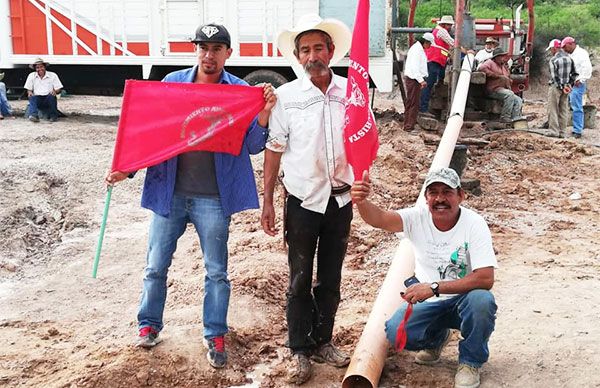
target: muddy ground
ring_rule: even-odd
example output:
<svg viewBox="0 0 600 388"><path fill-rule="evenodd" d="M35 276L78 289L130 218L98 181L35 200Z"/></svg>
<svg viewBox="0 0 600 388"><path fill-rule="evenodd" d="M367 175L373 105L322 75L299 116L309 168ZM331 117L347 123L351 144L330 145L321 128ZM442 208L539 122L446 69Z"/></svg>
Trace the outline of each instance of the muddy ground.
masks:
<svg viewBox="0 0 600 388"><path fill-rule="evenodd" d="M201 313L203 265L197 237L191 229L180 239L170 274L163 344L150 351L134 348L137 304L140 292L150 213L139 206L143 173L115 188L98 276L92 280L91 270L105 196L102 178L110 164L121 100L115 97L72 96L61 99L60 108L70 116L55 123L30 124L21 117L0 122L0 387L283 387L284 383L286 326L284 313L287 266L280 238L267 237L259 226L259 210L233 216L230 244L230 275L233 287L229 318L230 332L226 339L230 357L228 368L216 371L208 365L202 345ZM482 213L491 226L499 263L494 290L499 308L496 329L490 341L491 360L482 368L482 387L600 387L596 365L600 365L600 305L597 301L600 275L600 130L587 129L582 139L555 139L528 132L500 132L471 134L490 143L469 146L465 177L481 180L481 195L469 194L466 204ZM372 172L376 202L391 209L413 205L435 150L435 134L401 131L401 115L392 109L399 104L388 96L377 97L381 150ZM398 242L396 236L370 228L355 213L349 250L344 267L341 302L335 332L335 341L350 353L354 348ZM412 353L388 354L380 387L451 387L457 362L457 337L443 353L443 361L435 367L414 365ZM338 387L345 371L319 365L307 387ZM532 96L525 107L533 128L542 125L545 100ZM253 159L258 182L262 182L262 160L260 155ZM22 113L24 101L12 103Z"/></svg>

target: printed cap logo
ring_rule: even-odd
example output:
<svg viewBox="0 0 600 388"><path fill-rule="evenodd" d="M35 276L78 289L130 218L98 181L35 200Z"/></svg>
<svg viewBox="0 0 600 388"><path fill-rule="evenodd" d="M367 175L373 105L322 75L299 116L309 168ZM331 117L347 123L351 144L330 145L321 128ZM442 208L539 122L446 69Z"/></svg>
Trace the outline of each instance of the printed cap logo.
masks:
<svg viewBox="0 0 600 388"><path fill-rule="evenodd" d="M219 30L217 27L213 26L204 26L201 30L208 38L212 38L211 37L219 32Z"/></svg>

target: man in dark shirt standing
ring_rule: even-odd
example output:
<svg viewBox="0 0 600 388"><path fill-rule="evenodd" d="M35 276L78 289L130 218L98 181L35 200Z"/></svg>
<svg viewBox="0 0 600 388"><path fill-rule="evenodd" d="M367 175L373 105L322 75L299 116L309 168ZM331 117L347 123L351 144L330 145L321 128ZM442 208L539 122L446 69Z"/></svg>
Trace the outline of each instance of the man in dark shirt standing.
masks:
<svg viewBox="0 0 600 388"><path fill-rule="evenodd" d="M561 49L561 41L557 39L553 39L546 50L550 50L552 56L549 62L550 76L549 84L547 109L549 130L547 136L562 138L566 137L566 130L569 119L568 99L577 75L573 61L567 53Z"/></svg>

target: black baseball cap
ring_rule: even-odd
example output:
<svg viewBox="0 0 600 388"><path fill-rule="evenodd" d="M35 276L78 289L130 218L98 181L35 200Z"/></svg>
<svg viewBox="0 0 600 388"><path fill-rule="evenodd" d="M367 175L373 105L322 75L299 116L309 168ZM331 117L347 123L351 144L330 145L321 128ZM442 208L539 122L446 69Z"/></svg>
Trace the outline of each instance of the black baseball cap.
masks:
<svg viewBox="0 0 600 388"><path fill-rule="evenodd" d="M192 41L193 43L198 44L203 42L214 43L221 43L226 44L228 48L231 46L231 41L230 34L224 26L218 24L210 23L199 26L196 30L194 39Z"/></svg>

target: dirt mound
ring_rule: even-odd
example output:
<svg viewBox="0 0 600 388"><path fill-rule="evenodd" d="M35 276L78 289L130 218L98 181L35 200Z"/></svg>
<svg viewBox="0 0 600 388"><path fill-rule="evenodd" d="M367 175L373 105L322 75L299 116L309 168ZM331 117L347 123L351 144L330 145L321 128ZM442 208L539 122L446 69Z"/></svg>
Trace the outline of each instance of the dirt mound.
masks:
<svg viewBox="0 0 600 388"><path fill-rule="evenodd" d="M87 364L87 372L85 376L65 384L63 386L100 387L128 388L137 386L168 387L226 387L243 384L248 381L241 370L229 370L223 373L203 367L200 362L175 354L165 354L158 349L147 352L141 352L135 348L131 347L117 352L106 352L97 356Z"/></svg>
<svg viewBox="0 0 600 388"><path fill-rule="evenodd" d="M5 199L1 202L6 202L0 212L0 248L9 254L0 259L0 269L18 273L23 265L38 265L48 260L48 253L61 243L63 235L77 227L88 228L88 223L78 214L71 213L66 194L68 186L64 179L44 171L34 171L28 170L25 175L15 175L14 171L10 174L6 171L0 172L3 177L2 184L10 188L8 194L18 198L27 197L31 199L24 201L9 202Z"/></svg>
<svg viewBox="0 0 600 388"><path fill-rule="evenodd" d="M148 212L139 208L143 171L114 190L98 280L89 276L105 194L102 179L110 163L116 131L116 120L84 116L68 118L56 124L38 123L35 133L26 119L4 120L0 137L4 153L0 165L0 371L0 385L11 387L224 387L247 384L265 387L284 387L289 358L286 343L285 296L288 280L286 252L281 247L281 195L276 195L278 238L266 237L259 224L260 211L250 211L232 216L229 267L232 289L229 314L230 333L225 337L230 361L225 370L214 370L208 365L202 345L202 304L204 267L197 235L189 229L180 240L169 274L163 343L149 352L130 345L136 334L136 313L147 246ZM600 362L600 357L592 345L600 336L597 320L599 309L595 294L600 273L600 247L597 241L600 213L600 130L585 130L583 138L558 140L523 131L488 131L475 125L462 135L476 136L468 142L467 164L462 178L480 182L481 196L469 195L464 205L478 210L490 224L499 263L494 291L499 308L495 331L490 341L490 359L482 370L482 387L515 386L596 386L600 381L586 369ZM398 242L397 236L367 226L355 211L343 275L341 302L336 319L334 342L350 353L357 343ZM393 210L414 204L439 141L438 134L402 131L402 115L393 110L375 109L381 145L371 176L374 203ZM458 337L453 339L435 368L413 364L414 353L389 351L380 386L451 386L457 363ZM304 386L309 388L338 386L346 371L316 364L312 380ZM70 98L64 104L81 102L83 108L118 108L120 101ZM545 117L543 100L525 103L525 113L535 118L530 125L535 128ZM252 157L260 194L262 187L262 155Z"/></svg>

